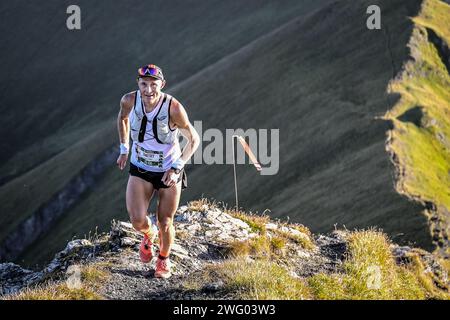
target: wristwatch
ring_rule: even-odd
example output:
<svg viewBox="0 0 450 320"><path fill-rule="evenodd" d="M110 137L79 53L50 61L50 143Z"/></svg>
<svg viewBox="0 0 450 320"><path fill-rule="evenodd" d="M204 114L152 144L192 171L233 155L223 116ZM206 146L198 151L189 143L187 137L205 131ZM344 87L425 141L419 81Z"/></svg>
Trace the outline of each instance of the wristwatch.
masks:
<svg viewBox="0 0 450 320"><path fill-rule="evenodd" d="M181 170L173 167L171 167L172 171L173 169L175 173L178 174L182 171Z"/></svg>

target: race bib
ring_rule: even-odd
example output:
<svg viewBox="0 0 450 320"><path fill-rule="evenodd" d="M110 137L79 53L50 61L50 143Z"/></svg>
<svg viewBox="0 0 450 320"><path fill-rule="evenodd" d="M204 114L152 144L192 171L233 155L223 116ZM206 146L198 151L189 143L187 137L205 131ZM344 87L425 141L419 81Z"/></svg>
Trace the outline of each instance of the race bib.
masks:
<svg viewBox="0 0 450 320"><path fill-rule="evenodd" d="M146 165L154 167L163 168L163 153L164 152L160 151L147 150L136 144L136 149L135 147L137 157L137 161Z"/></svg>

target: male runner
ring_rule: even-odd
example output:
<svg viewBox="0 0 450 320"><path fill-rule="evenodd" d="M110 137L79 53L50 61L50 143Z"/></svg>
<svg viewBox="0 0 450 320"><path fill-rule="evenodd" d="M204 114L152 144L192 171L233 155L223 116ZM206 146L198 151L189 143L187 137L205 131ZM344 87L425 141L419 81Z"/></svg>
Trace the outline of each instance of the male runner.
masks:
<svg viewBox="0 0 450 320"><path fill-rule="evenodd" d="M157 220L160 245L156 264L155 277L166 278L171 276L169 256L175 234L173 224L173 218L179 204L181 189L186 187L185 183L186 175L184 171L184 165L193 154L199 145L200 139L198 134L190 122L185 109L179 101L170 95L161 91L166 84L161 68L151 64L138 69L137 82L139 89L124 95L120 102L120 110L117 121L120 143L120 154L117 160L117 164L121 171L125 168L128 156L131 150L129 177L126 193L126 203L131 222L134 228L144 234L140 247L140 258L143 263L149 263L154 255L152 246L156 235L152 228L151 221L147 215L147 210L154 191L158 190ZM185 148L181 151L178 138L180 132L188 141ZM129 145L130 132L132 140L131 149Z"/></svg>

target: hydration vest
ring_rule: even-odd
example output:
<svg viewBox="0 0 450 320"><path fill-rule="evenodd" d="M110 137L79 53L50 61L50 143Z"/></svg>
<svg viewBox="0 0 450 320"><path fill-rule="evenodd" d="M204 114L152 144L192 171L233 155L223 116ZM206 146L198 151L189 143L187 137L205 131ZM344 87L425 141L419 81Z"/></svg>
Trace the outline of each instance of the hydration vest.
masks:
<svg viewBox="0 0 450 320"><path fill-rule="evenodd" d="M170 108L173 97L163 92L160 100L150 114L154 113L155 108L156 112L152 118L153 119L147 119L147 123L143 122L145 114L145 108L143 104L139 90L137 90L135 96L135 101L130 117L130 125L131 137L134 142L139 142L139 132L143 135L146 133L141 131L148 131L148 124L151 123L153 135L156 141L161 144L174 144L178 137L179 132L177 128L171 129L169 125L170 119Z"/></svg>

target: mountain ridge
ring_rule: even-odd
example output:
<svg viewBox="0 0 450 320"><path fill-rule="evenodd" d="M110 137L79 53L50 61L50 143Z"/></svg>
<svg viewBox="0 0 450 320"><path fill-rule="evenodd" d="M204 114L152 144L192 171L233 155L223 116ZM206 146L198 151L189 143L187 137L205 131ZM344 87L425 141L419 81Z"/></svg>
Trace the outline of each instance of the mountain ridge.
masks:
<svg viewBox="0 0 450 320"><path fill-rule="evenodd" d="M395 166L395 186L397 191L407 197L422 204L424 208L423 213L429 221L429 226L437 254L448 258L450 253L448 238L450 230L450 194L446 193L448 189L450 166L450 145L447 141L450 131L450 125L448 116L450 108L448 90L450 86L450 77L447 65L450 60L450 23L444 18L450 15L450 6L446 3L434 0L426 0L422 4L420 13L411 19L416 23L408 46L411 52L411 59L405 62L401 72L389 83L389 91L398 94L402 97L386 114L383 118L391 120L393 124L387 135L386 148Z"/></svg>
<svg viewBox="0 0 450 320"><path fill-rule="evenodd" d="M174 266L174 276L163 281L153 277L153 263L145 265L139 261L138 250L142 235L134 230L129 222L113 221L110 233L103 235L96 235L90 239L78 239L71 242L44 269L34 272L10 263L0 264L0 299L64 299L189 300L268 299L450 299L448 275L435 257L423 250L399 246L389 242L382 233L375 230L358 231L338 230L326 235L314 235L303 225L271 220L266 216L250 215L244 212L231 211L202 199L180 207L175 217L176 237L171 256Z"/></svg>

